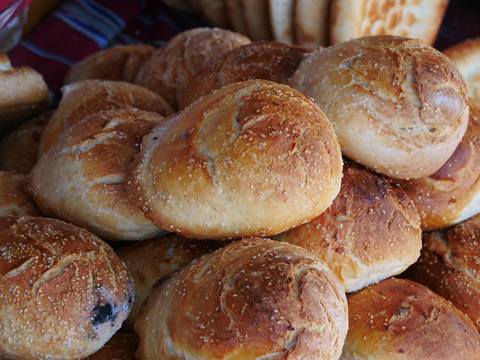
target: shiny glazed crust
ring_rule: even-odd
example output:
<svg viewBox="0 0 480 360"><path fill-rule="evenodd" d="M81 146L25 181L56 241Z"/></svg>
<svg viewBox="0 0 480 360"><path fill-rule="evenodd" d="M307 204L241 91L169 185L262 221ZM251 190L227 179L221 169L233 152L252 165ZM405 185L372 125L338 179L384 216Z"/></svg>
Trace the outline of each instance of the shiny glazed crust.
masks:
<svg viewBox="0 0 480 360"><path fill-rule="evenodd" d="M0 322L0 358L33 360L44 359L81 359L100 349L120 327L129 312L134 296L132 281L123 263L106 243L89 232L67 223L50 218L5 216L0 218Z"/></svg>
<svg viewBox="0 0 480 360"><path fill-rule="evenodd" d="M370 168L394 178L418 178L431 175L441 167L454 152L466 130L468 122L468 99L465 84L460 73L451 61L443 54L419 40L390 36L370 36L346 42L307 54L287 84L310 96L320 105L333 124L344 155Z"/></svg>
<svg viewBox="0 0 480 360"><path fill-rule="evenodd" d="M226 86L202 98L153 129L144 139L141 150L129 170L125 184L130 197L158 227L190 237L215 239L236 238L258 235L269 236L299 225L317 216L329 206L339 191L342 169L341 153L332 127L322 111L311 99L287 86L263 80L251 80Z"/></svg>
<svg viewBox="0 0 480 360"><path fill-rule="evenodd" d="M469 318L462 313L448 301L422 285L408 280L390 278L373 285L347 296L349 312L349 331L346 338L341 360L356 360L360 359L393 360L407 359L412 360L438 359L453 360L473 360L480 359L480 336Z"/></svg>
<svg viewBox="0 0 480 360"><path fill-rule="evenodd" d="M151 359L176 359L180 358L250 360L270 357L304 359L338 359L348 327L346 301L343 288L326 264L304 249L288 244L267 239L252 238L237 241L201 258L179 272L154 291L146 300L135 329L140 338L140 345L136 355L140 360Z"/></svg>
<svg viewBox="0 0 480 360"><path fill-rule="evenodd" d="M394 275L400 274L418 259L422 245L421 238L420 220L416 207L403 190L389 183L388 179L345 159L341 190L331 206L322 214L309 222L279 235L276 238L305 248L324 260L339 278L347 292L355 291Z"/></svg>

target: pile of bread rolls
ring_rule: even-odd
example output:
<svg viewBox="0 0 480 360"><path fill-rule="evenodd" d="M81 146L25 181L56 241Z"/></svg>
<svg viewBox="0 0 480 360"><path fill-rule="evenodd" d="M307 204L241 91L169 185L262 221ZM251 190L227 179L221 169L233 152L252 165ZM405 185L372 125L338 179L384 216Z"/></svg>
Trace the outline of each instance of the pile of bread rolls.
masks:
<svg viewBox="0 0 480 360"><path fill-rule="evenodd" d="M363 36L321 49L282 42L258 41L234 31L217 28L198 28L185 31L157 50L147 46L118 46L96 53L70 68L59 102L46 110L47 99L33 99L19 87L18 97L32 113L7 111L5 132L0 147L0 358L11 359L414 359L480 359L476 234L479 212L478 107L471 101L462 73L449 58L420 39L387 35ZM36 89L43 89L41 76L35 73ZM0 76L8 76L16 70L8 68Z"/></svg>

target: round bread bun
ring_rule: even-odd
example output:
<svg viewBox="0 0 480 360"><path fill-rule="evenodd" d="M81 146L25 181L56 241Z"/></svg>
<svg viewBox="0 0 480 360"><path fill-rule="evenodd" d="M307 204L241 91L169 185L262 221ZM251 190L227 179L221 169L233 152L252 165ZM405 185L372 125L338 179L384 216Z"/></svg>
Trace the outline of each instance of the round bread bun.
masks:
<svg viewBox="0 0 480 360"><path fill-rule="evenodd" d="M443 52L457 67L462 75L463 75L470 98L477 103L477 106L480 106L480 37L476 38L468 39L458 44L452 46L444 50Z"/></svg>
<svg viewBox="0 0 480 360"><path fill-rule="evenodd" d="M0 169L6 171L12 171L24 174L29 174L38 159L39 146L41 137L47 123L52 116L52 112L48 111L38 116L29 119L23 122L6 136L0 140Z"/></svg>
<svg viewBox="0 0 480 360"><path fill-rule="evenodd" d="M4 135L19 125L22 121L40 114L47 110L50 104L50 98L47 85L41 75L33 69L27 66L17 67L12 67L8 55L0 53L0 136Z"/></svg>
<svg viewBox="0 0 480 360"><path fill-rule="evenodd" d="M186 266L196 258L220 248L222 244L221 242L204 240L188 239L173 233L169 233L159 238L138 243L117 250L117 255L123 260L133 279L135 287L135 299L129 316L123 325L123 328L129 328L133 329L134 324L137 319L141 306L148 295L152 292L153 288L170 277L178 270Z"/></svg>
<svg viewBox="0 0 480 360"><path fill-rule="evenodd" d="M62 97L58 106L54 112L43 133L40 141L39 152L39 157L43 154L57 143L67 129L84 118L99 111L104 110L127 108L136 108L157 113L164 116L173 113L173 109L163 98L151 91L143 87L133 84L120 81L98 80L83 80L67 85L62 88Z"/></svg>
<svg viewBox="0 0 480 360"><path fill-rule="evenodd" d="M295 39L295 43L301 45L316 48L329 45L328 32L330 7L331 1L329 0L294 0L294 14L293 19Z"/></svg>
<svg viewBox="0 0 480 360"><path fill-rule="evenodd" d="M249 238L234 242L212 253L194 261L191 265L181 270L152 292L142 307L135 329L141 341L137 354L138 359L221 359L242 360L275 358L308 359L338 359L348 327L346 297L341 284L325 263L306 250L289 244L261 238Z"/></svg>
<svg viewBox="0 0 480 360"><path fill-rule="evenodd" d="M43 359L82 359L100 349L120 327L127 316L133 301L134 293L132 281L123 263L108 245L99 238L83 229L68 223L51 218L5 216L0 218L0 324L0 358L34 360Z"/></svg>
<svg viewBox="0 0 480 360"><path fill-rule="evenodd" d="M163 232L144 216L142 211L128 199L124 186L124 182L128 166L138 151L143 136L163 120L163 116L155 113L133 109L116 109L101 111L89 116L71 127L59 143L42 156L32 170L30 189L37 204L46 215L56 217L83 227L107 240L140 240L152 238Z"/></svg>
<svg viewBox="0 0 480 360"><path fill-rule="evenodd" d="M355 38L372 35L394 35L420 39L431 45L434 43L441 25L449 0L415 0L393 1L351 0L331 0L330 28L330 44L337 44Z"/></svg>
<svg viewBox="0 0 480 360"><path fill-rule="evenodd" d="M412 199L419 210L422 230L433 230L447 227L458 223L480 212L480 102L478 106L471 102L469 109L469 121L467 129L460 143L451 157L439 170L430 176L418 179L396 180Z"/></svg>
<svg viewBox="0 0 480 360"><path fill-rule="evenodd" d="M111 80L118 81L133 82L136 75L143 62L156 50L153 46L146 44L134 44L130 45L118 45L96 52L73 65L68 72L63 83L67 84L88 79Z"/></svg>
<svg viewBox="0 0 480 360"><path fill-rule="evenodd" d="M215 92L203 97L181 112L170 117L156 127L144 139L141 152L136 156L125 181L129 196L158 227L194 238L221 239L274 235L312 219L324 211L339 192L342 170L341 153L333 128L323 112L310 98L287 86L264 80L250 80L222 87Z"/></svg>
<svg viewBox="0 0 480 360"><path fill-rule="evenodd" d="M41 213L36 204L28 192L29 177L24 174L7 171L0 171L0 216L12 215L40 216Z"/></svg>
<svg viewBox="0 0 480 360"><path fill-rule="evenodd" d="M131 332L121 331L117 331L112 337L102 348L93 354L84 359L87 360L136 360L135 353L138 347L139 341L138 337L135 333Z"/></svg>
<svg viewBox="0 0 480 360"><path fill-rule="evenodd" d="M307 249L326 262L343 284L347 292L356 291L371 284L401 273L418 259L422 243L422 233L417 209L402 189L394 186L384 177L345 159L341 189L331 206L319 216L307 223L279 235L275 238Z"/></svg>
<svg viewBox="0 0 480 360"><path fill-rule="evenodd" d="M207 94L223 86L237 82L254 79L262 79L282 83L286 81L293 73L296 69L301 61L304 55L312 50L304 47L275 42L259 41L233 49L209 64L201 70L190 80L183 93L180 108L183 109L202 96Z"/></svg>
<svg viewBox="0 0 480 360"><path fill-rule="evenodd" d="M310 96L320 105L334 126L344 155L372 169L394 178L419 178L431 175L445 163L456 149L466 130L468 122L468 98L465 85L461 75L452 62L443 54L419 40L392 36L370 36L346 42L307 54L287 84Z"/></svg>
<svg viewBox="0 0 480 360"><path fill-rule="evenodd" d="M449 300L458 308L470 317L480 332L480 309L478 305L480 301L480 263L479 259L480 247L478 240L480 233L480 215L478 214L450 228L426 232L424 236L424 243L419 260L407 273L408 277L427 286L435 292Z"/></svg>
<svg viewBox="0 0 480 360"><path fill-rule="evenodd" d="M385 360L410 359L408 360L471 360L480 359L480 336L469 318L461 312L449 302L426 287L415 282L404 279L390 278L348 295L349 329L340 360L366 359Z"/></svg>
<svg viewBox="0 0 480 360"><path fill-rule="evenodd" d="M174 37L152 55L141 67L134 81L135 83L150 89L167 100L174 109L178 108L184 88L193 76L202 68L215 58L236 47L250 43L249 39L245 36L232 31L216 28L194 28L180 33Z"/></svg>

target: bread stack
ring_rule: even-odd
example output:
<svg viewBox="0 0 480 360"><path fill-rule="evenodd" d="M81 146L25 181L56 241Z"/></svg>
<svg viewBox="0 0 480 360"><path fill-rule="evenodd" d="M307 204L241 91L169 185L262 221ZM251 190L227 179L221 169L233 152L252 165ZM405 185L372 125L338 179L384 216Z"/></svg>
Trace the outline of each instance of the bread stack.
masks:
<svg viewBox="0 0 480 360"><path fill-rule="evenodd" d="M371 35L383 35L387 34L421 39L430 45L434 43L449 1L445 0L428 0L387 1L365 0L218 0L212 1L200 0L162 0L166 5L186 11L193 11L214 26L231 29L248 36L254 41L267 40L316 48L340 43L355 38Z"/></svg>
<svg viewBox="0 0 480 360"><path fill-rule="evenodd" d="M60 100L45 117L43 127L20 125L1 141L4 151L29 160L21 170L3 168L4 178L17 183L2 197L13 215L0 217L0 299L0 357L10 359L79 359L83 358L166 359L256 359L260 358L345 359L364 358L395 359L407 354L410 359L433 358L477 359L480 353L480 336L466 309L460 309L416 282L393 278L424 265L425 250L448 253L448 240L429 247L422 243L428 236L420 199L411 188L438 178L438 201L453 203L456 198L463 217L445 220L442 229L480 211L473 196L462 189L476 189L479 169L475 166L476 122L463 77L451 60L421 40L395 36L365 36L320 49L270 41L256 41L230 30L203 27L182 33L158 50L140 47L115 47L92 56L72 68ZM33 155L16 151L14 138L31 137L30 127L41 134ZM476 286L473 249L462 257L466 290ZM222 2L196 1L194 6L214 12L222 11ZM229 2L231 7L252 9L263 2ZM287 13L290 5L283 1L275 16ZM462 240L474 233L465 229ZM28 215L27 202L36 212Z"/></svg>

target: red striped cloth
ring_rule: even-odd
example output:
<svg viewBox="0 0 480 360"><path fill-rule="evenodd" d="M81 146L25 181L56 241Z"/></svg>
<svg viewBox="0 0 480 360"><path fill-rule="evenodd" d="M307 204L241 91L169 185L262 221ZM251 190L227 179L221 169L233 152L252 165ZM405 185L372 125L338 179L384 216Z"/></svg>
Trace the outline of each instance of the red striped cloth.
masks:
<svg viewBox="0 0 480 360"><path fill-rule="evenodd" d="M30 34L8 53L13 66L29 65L43 75L54 97L57 96L65 75L71 65L89 55L107 47L118 44L147 43L152 44L158 47L175 35L189 28L207 25L193 15L168 8L157 1L135 0L68 0L49 16Z"/></svg>

